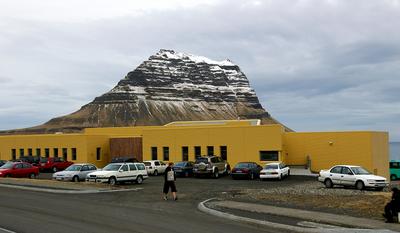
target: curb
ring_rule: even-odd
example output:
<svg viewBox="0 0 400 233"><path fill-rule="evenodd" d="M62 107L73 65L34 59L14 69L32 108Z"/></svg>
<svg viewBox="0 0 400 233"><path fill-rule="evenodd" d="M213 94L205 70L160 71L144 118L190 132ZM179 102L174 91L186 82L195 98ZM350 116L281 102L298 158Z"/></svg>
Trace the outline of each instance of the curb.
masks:
<svg viewBox="0 0 400 233"><path fill-rule="evenodd" d="M259 220L245 217L238 216L233 214L227 213L210 208L206 207L205 203L214 200L218 200L215 198L210 198L198 204L198 209L203 212L211 215L223 218L234 221L239 221L248 224L255 224L264 227L270 227L278 229L282 229L287 230L291 232L298 232L302 233L309 232L307 233L328 232L331 230L337 230L331 232L390 232L395 232L390 230L384 229L361 229L353 228L335 227L335 229L323 228L325 229L317 228L305 228L301 227L282 224L263 220ZM318 224L321 225L323 224Z"/></svg>
<svg viewBox="0 0 400 233"><path fill-rule="evenodd" d="M137 191L144 189L142 188L120 189L116 190L71 190L55 189L43 188L29 187L16 185L8 184L0 184L0 187L11 188L19 189L23 190L34 191L50 193L61 194L90 194L107 193L118 192Z"/></svg>

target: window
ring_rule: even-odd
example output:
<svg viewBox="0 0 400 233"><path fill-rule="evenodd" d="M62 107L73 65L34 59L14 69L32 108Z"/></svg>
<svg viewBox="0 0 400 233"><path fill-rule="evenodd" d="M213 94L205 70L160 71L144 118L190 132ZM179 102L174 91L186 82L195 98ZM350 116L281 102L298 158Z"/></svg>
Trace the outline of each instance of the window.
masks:
<svg viewBox="0 0 400 233"><path fill-rule="evenodd" d="M33 155L33 151L32 148L28 148L28 155L31 156Z"/></svg>
<svg viewBox="0 0 400 233"><path fill-rule="evenodd" d="M12 160L16 160L16 149L13 149L11 150Z"/></svg>
<svg viewBox="0 0 400 233"><path fill-rule="evenodd" d="M156 166L160 166L160 162L159 161L155 161L154 164Z"/></svg>
<svg viewBox="0 0 400 233"><path fill-rule="evenodd" d="M96 167L92 165L88 165L90 171L91 170L97 170L97 168Z"/></svg>
<svg viewBox="0 0 400 233"><path fill-rule="evenodd" d="M214 147L212 146L207 146L207 155L209 156L214 155Z"/></svg>
<svg viewBox="0 0 400 233"><path fill-rule="evenodd" d="M158 158L157 151L157 147L151 147L151 150L152 160L157 160Z"/></svg>
<svg viewBox="0 0 400 233"><path fill-rule="evenodd" d="M96 149L96 160L101 160L101 149L102 148L98 147Z"/></svg>
<svg viewBox="0 0 400 233"><path fill-rule="evenodd" d="M62 148L62 153L64 161L65 160L67 160L67 154L68 156L67 149L68 148Z"/></svg>
<svg viewBox="0 0 400 233"><path fill-rule="evenodd" d="M393 169L399 169L400 167L400 162L390 162L390 168Z"/></svg>
<svg viewBox="0 0 400 233"><path fill-rule="evenodd" d="M90 168L86 165L82 167L80 171L88 171L89 169Z"/></svg>
<svg viewBox="0 0 400 233"><path fill-rule="evenodd" d="M341 174L339 173L341 173L342 167L338 166L335 166L337 167L332 168L330 172L333 173Z"/></svg>
<svg viewBox="0 0 400 233"><path fill-rule="evenodd" d="M277 151L261 151L259 152L260 154L260 161L278 161L279 159L279 152Z"/></svg>
<svg viewBox="0 0 400 233"><path fill-rule="evenodd" d="M121 170L124 171L128 171L128 166L126 164L122 166Z"/></svg>
<svg viewBox="0 0 400 233"><path fill-rule="evenodd" d="M24 149L23 148L19 149L20 154L19 152L20 156L24 156Z"/></svg>
<svg viewBox="0 0 400 233"><path fill-rule="evenodd" d="M145 166L142 164L137 164L138 171L139 170L145 170Z"/></svg>
<svg viewBox="0 0 400 233"><path fill-rule="evenodd" d="M187 146L183 146L185 147L182 147L182 161L187 161L189 160L188 156L189 158L189 148Z"/></svg>
<svg viewBox="0 0 400 233"><path fill-rule="evenodd" d="M71 148L72 161L73 160L74 162L77 158L77 152L76 148Z"/></svg>
<svg viewBox="0 0 400 233"><path fill-rule="evenodd" d="M227 146L220 146L220 151L221 157L223 160L227 160Z"/></svg>
<svg viewBox="0 0 400 233"><path fill-rule="evenodd" d="M23 164L21 163L18 164L17 165L16 163L15 168L20 169L23 167Z"/></svg>
<svg viewBox="0 0 400 233"><path fill-rule="evenodd" d="M45 156L46 158L50 157L50 152L49 148L45 148Z"/></svg>
<svg viewBox="0 0 400 233"><path fill-rule="evenodd" d="M32 168L32 165L27 163L24 163L23 166L23 168Z"/></svg>
<svg viewBox="0 0 400 233"><path fill-rule="evenodd" d="M349 175L353 175L352 171L347 167L343 167L341 173L344 174Z"/></svg>
<svg viewBox="0 0 400 233"><path fill-rule="evenodd" d="M130 171L134 171L137 170L136 166L133 164L129 164Z"/></svg>
<svg viewBox="0 0 400 233"><path fill-rule="evenodd" d="M41 156L41 149L40 148L36 148L36 156Z"/></svg>
<svg viewBox="0 0 400 233"><path fill-rule="evenodd" d="M53 148L53 151L54 157L58 157L58 148Z"/></svg>
<svg viewBox="0 0 400 233"><path fill-rule="evenodd" d="M201 146L195 146L194 149L195 158L201 157Z"/></svg>
<svg viewBox="0 0 400 233"><path fill-rule="evenodd" d="M169 147L163 147L163 160L165 161L169 161Z"/></svg>

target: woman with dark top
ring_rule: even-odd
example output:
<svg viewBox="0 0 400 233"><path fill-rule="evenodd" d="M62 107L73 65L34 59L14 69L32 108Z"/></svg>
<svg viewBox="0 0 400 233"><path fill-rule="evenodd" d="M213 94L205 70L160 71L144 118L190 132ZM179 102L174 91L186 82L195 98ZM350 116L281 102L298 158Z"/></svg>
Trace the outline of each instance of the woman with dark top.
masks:
<svg viewBox="0 0 400 233"><path fill-rule="evenodd" d="M168 200L167 194L168 196L169 189L171 189L171 192L175 201L178 199L177 196L177 191L176 187L175 182L176 179L175 174L172 168L173 164L172 162L168 163L168 166L165 171L164 176L164 186L163 188L164 200Z"/></svg>

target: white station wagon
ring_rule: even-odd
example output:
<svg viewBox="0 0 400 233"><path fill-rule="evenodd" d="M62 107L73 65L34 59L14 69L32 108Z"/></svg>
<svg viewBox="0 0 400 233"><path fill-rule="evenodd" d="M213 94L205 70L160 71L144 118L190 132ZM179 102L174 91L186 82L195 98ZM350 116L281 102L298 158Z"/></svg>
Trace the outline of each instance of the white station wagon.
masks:
<svg viewBox="0 0 400 233"><path fill-rule="evenodd" d="M389 185L385 177L377 176L372 174L362 167L358 166L350 165L337 165L328 170L321 170L319 174L318 181L324 183L327 188L331 188L335 185L348 186L352 186L360 190L367 188L374 188L380 190Z"/></svg>
<svg viewBox="0 0 400 233"><path fill-rule="evenodd" d="M144 164L142 163L110 163L101 170L88 174L85 181L94 182L105 183L109 183L110 185L114 185L120 182L133 181L139 184L143 183L143 180L149 178Z"/></svg>

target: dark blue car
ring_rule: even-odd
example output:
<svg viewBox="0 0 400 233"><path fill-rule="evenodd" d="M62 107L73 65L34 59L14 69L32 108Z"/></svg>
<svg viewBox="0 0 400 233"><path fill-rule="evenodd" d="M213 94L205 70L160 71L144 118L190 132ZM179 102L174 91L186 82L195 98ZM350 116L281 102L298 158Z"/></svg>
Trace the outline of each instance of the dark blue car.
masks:
<svg viewBox="0 0 400 233"><path fill-rule="evenodd" d="M188 177L193 175L193 162L189 161L181 161L183 162L178 162L174 164L173 169L175 172L177 176L179 176Z"/></svg>

